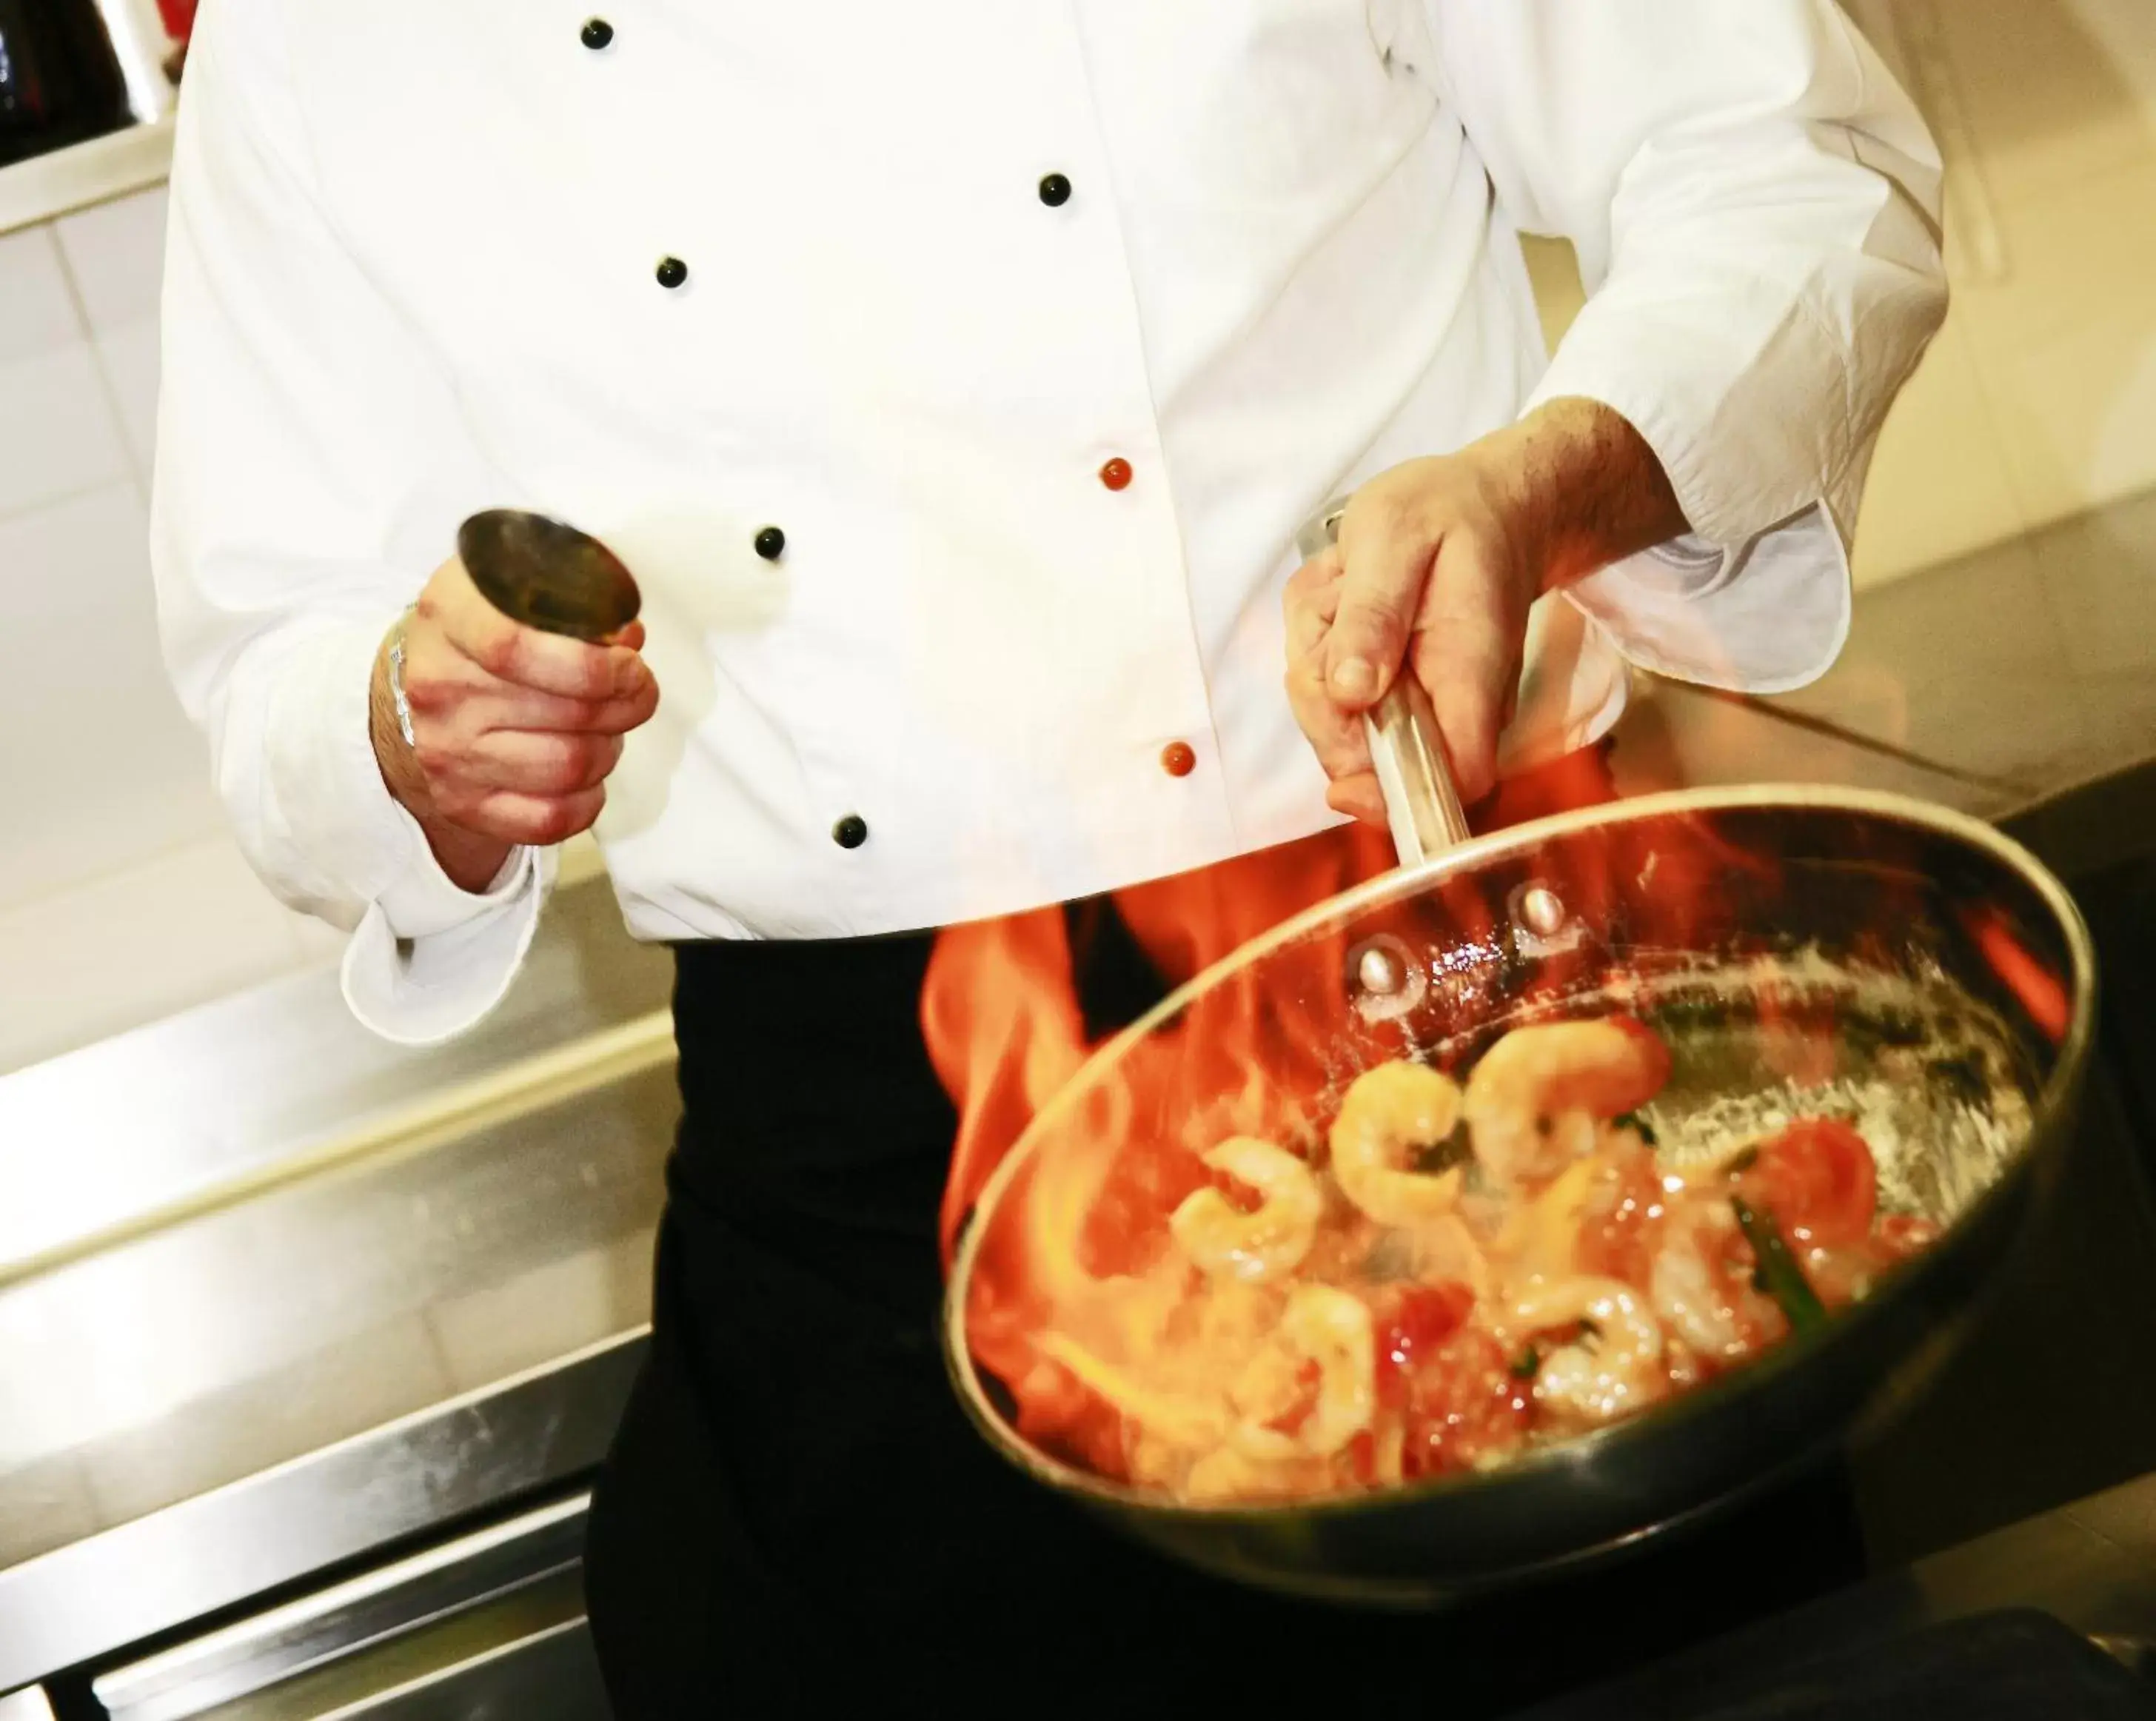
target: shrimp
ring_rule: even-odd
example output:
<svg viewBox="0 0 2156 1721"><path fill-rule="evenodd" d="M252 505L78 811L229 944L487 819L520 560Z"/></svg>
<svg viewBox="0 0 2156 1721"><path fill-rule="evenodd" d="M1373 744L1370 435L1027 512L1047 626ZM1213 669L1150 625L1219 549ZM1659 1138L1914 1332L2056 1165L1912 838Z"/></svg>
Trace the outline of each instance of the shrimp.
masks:
<svg viewBox="0 0 2156 1721"><path fill-rule="evenodd" d="M1757 1351L1785 1329L1785 1320L1773 1302L1750 1286L1743 1270L1730 1261L1731 1249L1738 1242L1734 1215L1724 1201L1694 1200L1674 1211L1649 1273L1649 1293L1656 1313L1693 1353L1718 1363L1734 1362Z"/></svg>
<svg viewBox="0 0 2156 1721"><path fill-rule="evenodd" d="M1667 1079L1670 1056L1656 1035L1626 1018L1537 1024L1509 1031L1486 1053L1468 1077L1462 1107L1479 1164L1499 1182L1512 1184L1551 1175L1597 1148L1599 1123L1638 1108L1653 1097Z"/></svg>
<svg viewBox="0 0 2156 1721"><path fill-rule="evenodd" d="M1347 1292L1327 1286L1303 1285L1291 1292L1273 1341L1246 1368L1230 1396L1243 1418L1234 1431L1233 1444L1247 1456L1280 1460L1296 1455L1325 1457L1337 1452L1371 1424L1375 1405L1376 1344L1373 1318L1367 1304ZM1317 1374L1313 1390L1308 1375L1313 1364Z"/></svg>
<svg viewBox="0 0 2156 1721"><path fill-rule="evenodd" d="M1270 1143L1245 1135L1223 1141L1202 1156L1206 1165L1258 1190L1265 1199L1255 1212L1239 1213L1215 1188L1197 1189L1176 1208L1168 1223L1174 1241L1189 1261L1211 1276L1261 1283L1293 1271L1308 1253L1317 1232L1324 1201L1315 1174L1303 1160Z"/></svg>
<svg viewBox="0 0 2156 1721"><path fill-rule="evenodd" d="M1332 1173L1342 1190L1359 1210L1382 1225L1412 1227L1448 1215L1455 1205L1462 1178L1459 1167L1435 1174L1408 1171L1400 1164L1412 1149L1437 1146L1451 1135L1460 1117L1461 1097L1458 1086L1441 1072L1411 1061L1398 1060L1365 1071L1350 1087L1329 1134Z"/></svg>
<svg viewBox="0 0 2156 1721"><path fill-rule="evenodd" d="M1560 1345L1541 1359L1534 1390L1537 1400L1597 1423L1612 1420L1661 1397L1667 1386L1663 1332L1642 1297L1623 1281L1578 1276L1533 1287L1516 1300L1509 1313L1514 1327L1526 1332L1543 1331L1578 1322L1592 1323L1596 1332Z"/></svg>

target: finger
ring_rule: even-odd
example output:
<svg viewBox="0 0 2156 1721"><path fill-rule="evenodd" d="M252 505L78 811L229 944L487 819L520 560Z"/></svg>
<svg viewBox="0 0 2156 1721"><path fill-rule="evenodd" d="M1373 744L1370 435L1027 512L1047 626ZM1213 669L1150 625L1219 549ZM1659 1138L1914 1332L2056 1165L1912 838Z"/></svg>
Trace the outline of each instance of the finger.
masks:
<svg viewBox="0 0 2156 1721"><path fill-rule="evenodd" d="M1481 537L1460 532L1448 538L1441 547L1412 652L1413 671L1428 692L1452 763L1460 798L1471 805L1495 786L1497 745L1507 706L1517 687L1527 616L1509 580Z"/></svg>
<svg viewBox="0 0 2156 1721"><path fill-rule="evenodd" d="M563 697L498 682L493 683L475 714L477 727L482 732L505 730L620 736L639 727L654 715L660 695L654 681L634 696L597 701Z"/></svg>
<svg viewBox="0 0 2156 1721"><path fill-rule="evenodd" d="M1329 548L1296 570L1286 583L1284 596L1287 656L1292 661L1320 648L1337 613L1339 586L1343 570L1337 547Z"/></svg>
<svg viewBox="0 0 2156 1721"><path fill-rule="evenodd" d="M407 698L415 714L453 726L460 733L474 736L499 729L623 734L639 726L654 714L660 697L655 679L649 676L634 693L603 700L582 699L536 691L497 677L435 634L421 633L408 641L405 684Z"/></svg>
<svg viewBox="0 0 2156 1721"><path fill-rule="evenodd" d="M590 827L604 805L605 792L603 786L560 797L532 796L511 791L495 791L483 797L470 811L454 819L462 826L512 844L543 846L556 845Z"/></svg>
<svg viewBox="0 0 2156 1721"><path fill-rule="evenodd" d="M608 638L605 643L640 651L646 640L646 630L641 619L633 621Z"/></svg>
<svg viewBox="0 0 2156 1721"><path fill-rule="evenodd" d="M1285 683L1291 709L1328 777L1337 778L1369 770L1368 742L1360 714L1342 710L1324 685L1322 655L1312 654L1291 665Z"/></svg>
<svg viewBox="0 0 2156 1721"><path fill-rule="evenodd" d="M452 562L429 581L417 605L419 619L436 627L458 651L500 680L567 696L596 700L633 695L650 675L637 652L626 645L593 645L525 626L507 618L481 594L459 563Z"/></svg>
<svg viewBox="0 0 2156 1721"><path fill-rule="evenodd" d="M1332 782L1327 787L1327 803L1334 810L1380 828L1387 827L1389 822L1378 781L1374 773L1367 772Z"/></svg>
<svg viewBox="0 0 2156 1721"><path fill-rule="evenodd" d="M1333 698L1353 709L1366 708L1383 693L1404 658L1436 547L1410 511L1401 505L1365 491L1350 506L1340 527L1344 574L1327 643L1326 683Z"/></svg>
<svg viewBox="0 0 2156 1721"><path fill-rule="evenodd" d="M461 764L460 773L470 784L490 790L506 790L541 798L562 797L596 787L606 778L620 758L624 743L618 735L572 734L506 730L493 732L482 737Z"/></svg>

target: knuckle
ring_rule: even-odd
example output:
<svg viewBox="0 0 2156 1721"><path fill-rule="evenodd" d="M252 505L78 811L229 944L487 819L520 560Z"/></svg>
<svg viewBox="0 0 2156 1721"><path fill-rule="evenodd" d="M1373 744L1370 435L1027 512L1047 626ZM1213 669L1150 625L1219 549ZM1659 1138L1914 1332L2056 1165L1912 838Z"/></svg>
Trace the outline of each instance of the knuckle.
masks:
<svg viewBox="0 0 2156 1721"><path fill-rule="evenodd" d="M573 804L562 799L548 801L531 820L532 840L540 845L551 845L564 840L581 828L576 819Z"/></svg>
<svg viewBox="0 0 2156 1721"><path fill-rule="evenodd" d="M431 670L414 665L403 679L406 701L414 711L432 714L445 712L454 703L459 691L450 681Z"/></svg>
<svg viewBox="0 0 2156 1721"><path fill-rule="evenodd" d="M588 786L592 778L593 754L588 747L572 741L553 750L545 763L540 773L546 791L555 795L567 795Z"/></svg>
<svg viewBox="0 0 2156 1721"><path fill-rule="evenodd" d="M472 655L480 666L500 680L516 681L523 655L522 643L516 630L511 625L489 629L476 643Z"/></svg>

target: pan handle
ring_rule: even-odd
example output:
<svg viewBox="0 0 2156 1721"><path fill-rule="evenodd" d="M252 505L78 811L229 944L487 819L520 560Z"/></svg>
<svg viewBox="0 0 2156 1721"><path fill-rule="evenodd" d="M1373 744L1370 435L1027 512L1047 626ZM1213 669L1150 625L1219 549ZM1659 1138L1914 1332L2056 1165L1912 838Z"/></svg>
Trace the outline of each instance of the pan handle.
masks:
<svg viewBox="0 0 2156 1721"><path fill-rule="evenodd" d="M1427 694L1412 674L1404 669L1382 698L1364 715L1364 727L1399 858L1403 866L1419 864L1466 840L1471 834L1441 734ZM1298 533L1297 549L1306 561L1335 543L1347 499L1332 501Z"/></svg>

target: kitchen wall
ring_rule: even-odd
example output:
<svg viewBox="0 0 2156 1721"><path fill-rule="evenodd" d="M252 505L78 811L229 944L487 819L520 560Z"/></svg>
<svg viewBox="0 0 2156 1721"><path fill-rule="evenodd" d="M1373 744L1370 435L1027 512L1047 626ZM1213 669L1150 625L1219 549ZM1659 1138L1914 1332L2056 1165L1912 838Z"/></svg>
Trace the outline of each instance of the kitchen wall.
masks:
<svg viewBox="0 0 2156 1721"><path fill-rule="evenodd" d="M198 739L175 705L158 665L142 533L157 384L156 295L165 201L159 189L0 238L0 580L7 622L0 649L0 1071L300 965L333 958L336 937L274 903L223 833ZM1859 582L1868 588L2156 483L2156 9L2151 0L1854 0L1851 8L1916 90L1941 134L1953 172L1949 252L1957 299L1948 327L1897 409L1882 445L1856 552ZM1551 325L1560 331L1577 302L1578 284L1562 248L1537 246L1534 259Z"/></svg>
<svg viewBox="0 0 2156 1721"><path fill-rule="evenodd" d="M1880 448L1853 557L1859 588L1876 585L2156 485L2156 0L1844 0L1850 12L1918 100L1938 137L1948 167L1948 254L1955 297L1946 326L1896 407ZM1578 283L1565 248L1540 244L1530 249L1552 334L1560 333L1578 304Z"/></svg>
<svg viewBox="0 0 2156 1721"><path fill-rule="evenodd" d="M0 1068L12 1067L323 955L330 943L264 893L223 831L199 741L167 687L158 655L145 543L145 514L157 403L158 288L166 198L160 188L0 238L0 573L7 625L0 640Z"/></svg>

